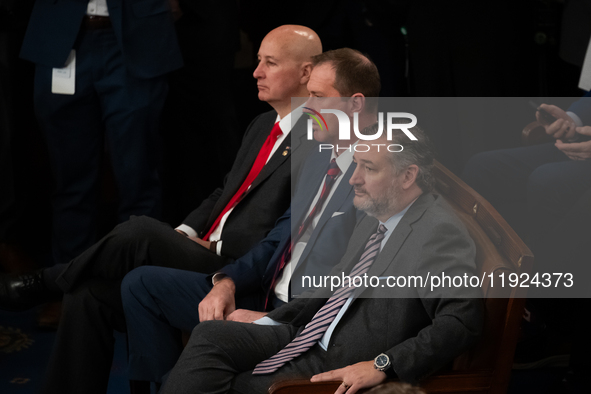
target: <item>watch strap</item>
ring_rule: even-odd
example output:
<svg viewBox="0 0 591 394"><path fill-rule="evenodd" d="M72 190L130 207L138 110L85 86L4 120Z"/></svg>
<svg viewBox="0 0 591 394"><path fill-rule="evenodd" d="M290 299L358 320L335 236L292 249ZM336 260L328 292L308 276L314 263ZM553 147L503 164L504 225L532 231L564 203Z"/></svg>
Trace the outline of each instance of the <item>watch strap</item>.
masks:
<svg viewBox="0 0 591 394"><path fill-rule="evenodd" d="M397 377L396 372L395 372L393 367L391 363L383 372L386 373L388 379L393 379Z"/></svg>

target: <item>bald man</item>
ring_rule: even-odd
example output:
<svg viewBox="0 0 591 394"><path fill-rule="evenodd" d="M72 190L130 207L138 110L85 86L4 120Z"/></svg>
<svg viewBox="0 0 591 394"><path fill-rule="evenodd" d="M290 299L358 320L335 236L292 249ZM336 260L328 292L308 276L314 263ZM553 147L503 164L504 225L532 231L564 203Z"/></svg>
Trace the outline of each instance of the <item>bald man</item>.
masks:
<svg viewBox="0 0 591 394"><path fill-rule="evenodd" d="M216 190L175 229L152 218L134 217L118 226L100 241L59 271L53 268L31 275L37 286L25 286L26 280L19 286L5 283L8 305L14 309L28 307L42 301L48 293L64 292L62 315L44 389L44 393L105 393L113 354L113 329L125 330L120 294L120 281L127 272L140 265L156 265L206 273L214 272L246 253L272 229L275 222L289 207L291 195L291 167L300 165L291 161L291 156L298 150L298 157L312 145L305 138L305 120L298 111L291 112L291 97L302 97L302 104L308 94L306 87L311 71L311 57L322 52L321 42L315 32L305 26L280 26L263 39L258 55L259 64L254 73L259 91L259 99L268 102L274 109L255 118L248 128L232 168L225 178L224 187ZM196 168L194 183L199 181L199 172L208 168Z"/></svg>
<svg viewBox="0 0 591 394"><path fill-rule="evenodd" d="M259 100L269 103L282 119L291 112L291 97L297 97L304 98L308 96L306 85L311 72L311 57L322 53L322 45L317 35L310 29L304 26L284 25L273 30L263 39L257 55L259 63L253 75L257 79L258 95Z"/></svg>

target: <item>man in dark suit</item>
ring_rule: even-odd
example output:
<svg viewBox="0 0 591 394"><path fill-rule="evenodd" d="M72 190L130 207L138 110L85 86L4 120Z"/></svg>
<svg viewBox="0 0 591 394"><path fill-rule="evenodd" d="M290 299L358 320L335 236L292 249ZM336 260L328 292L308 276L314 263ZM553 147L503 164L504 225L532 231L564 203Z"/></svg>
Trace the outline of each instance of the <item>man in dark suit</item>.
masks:
<svg viewBox="0 0 591 394"><path fill-rule="evenodd" d="M351 275L353 283L367 275L371 284L376 278L379 284L338 287L331 298L326 300L333 292L330 288L321 289L311 298L303 296L267 314L273 325L212 321L200 323L194 330L189 342L163 387L163 393L261 393L275 381L288 378L310 378L314 381L339 380L343 382L337 393L353 392L381 383L388 376L397 376L402 380L416 382L448 363L472 344L481 332L483 312L476 288L426 288L419 285L403 287L380 287L380 283L390 283L392 278L434 275L462 276L474 274L475 247L465 228L442 198L431 194L433 157L424 134L416 128L410 128L418 140L410 142L402 132L395 133L393 142L382 137L371 142L385 146L394 143L403 144L404 150L395 154L372 146L368 152L355 152L356 169L350 181L355 189L354 205L369 215L359 222L352 235L345 255L330 276ZM369 135L377 130L376 126L369 129Z"/></svg>
<svg viewBox="0 0 591 394"><path fill-rule="evenodd" d="M47 292L40 287L47 285L51 290L64 292L62 316L48 370L48 380L45 386L45 392L105 392L113 349L112 328L125 330L120 294L120 281L128 271L140 265L161 265L208 273L218 269L244 254L265 236L290 203L292 166L299 167L298 161L290 163L292 154L310 148L303 131L304 120L296 121L297 111L291 112L291 97L303 97L307 95L306 84L311 72L311 57L321 52L321 43L313 31L303 26L282 26L269 33L259 51L260 63L254 74L259 86L259 99L268 102L276 110L261 115L249 126L231 171L226 177L224 187L216 190L174 230L168 225L147 217L135 217L119 226L65 267L53 267L36 274L17 278L4 276L0 282L0 298L5 306L22 308L42 301ZM31 276L36 281L31 286Z"/></svg>
<svg viewBox="0 0 591 394"><path fill-rule="evenodd" d="M36 0L21 51L21 57L36 64L35 79L35 111L46 140L55 183L53 206L52 251L54 264L67 263L94 243L97 235L97 203L100 170L105 144L108 148L117 186L119 199L118 222L127 221L131 215L160 216L161 188L158 172L160 152L158 125L167 90L166 73L183 66L174 28L173 18L168 0L150 0L139 2L124 0L92 1Z"/></svg>
<svg viewBox="0 0 591 394"><path fill-rule="evenodd" d="M535 254L538 241L555 228L567 212L591 185L591 141L585 141L580 138L591 136L591 99L588 95L575 102L565 111L554 105L541 104L541 108L553 116L557 120L545 122L546 133L554 138L556 142L479 153L470 159L463 170L462 179L489 201L529 245ZM543 121L539 110L536 114L538 120Z"/></svg>
<svg viewBox="0 0 591 394"><path fill-rule="evenodd" d="M259 85L259 99L268 102L275 110L259 115L248 128L232 169L226 177L223 188L218 188L173 231L168 225L147 217L136 217L118 226L100 241L69 263L49 268L39 273L21 278L2 277L0 295L4 308L23 309L40 302L47 292L42 288L46 287L51 291L68 292L83 280L93 277L108 279L121 279L131 269L140 265L162 265L208 273L216 270L244 254L268 233L282 213L288 208L291 194L291 167L298 168L313 143L306 140L301 110L291 111L291 97L307 97L306 85L311 71L311 56L321 53L321 43L313 31L303 26L281 26L270 33L259 51L260 63L254 73ZM260 155L259 172L254 174L253 166ZM264 143L267 143L266 161L261 155ZM24 285L25 280L34 283L34 287ZM269 133L274 127L277 135L272 137ZM291 162L292 155L297 152L296 161ZM254 178L245 183L249 175Z"/></svg>
<svg viewBox="0 0 591 394"><path fill-rule="evenodd" d="M332 145L332 149L318 150L309 157L303 167L289 211L279 221L266 238L244 256L221 269L214 276L160 267L140 267L127 275L122 284L122 292L129 342L130 380L160 382L163 375L171 369L182 350L180 329L191 331L200 321L226 319L236 321L251 322L264 316L266 312L284 304L302 293L302 277L308 275L327 275L343 254L356 221L357 213L353 206L353 191L349 180L356 166L352 165L353 151L344 149L337 150L339 127L327 114L327 129L314 128L314 138L324 146ZM352 133L354 113L359 113L359 128L364 128L376 122L377 106L366 102L366 96L378 97L380 84L376 66L359 52L346 48L324 53L313 58L314 67L307 87L311 95L338 98L330 101L348 114ZM306 108L323 106L314 98L306 102ZM362 86L357 86L356 81L363 81ZM348 95L351 100L341 100Z"/></svg>

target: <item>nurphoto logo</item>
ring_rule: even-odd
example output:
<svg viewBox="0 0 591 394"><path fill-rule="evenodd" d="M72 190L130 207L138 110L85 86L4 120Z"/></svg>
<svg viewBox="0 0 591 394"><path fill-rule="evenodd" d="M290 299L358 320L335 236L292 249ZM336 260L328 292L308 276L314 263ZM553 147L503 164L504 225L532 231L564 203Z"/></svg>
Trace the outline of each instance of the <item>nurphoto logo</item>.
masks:
<svg viewBox="0 0 591 394"><path fill-rule="evenodd" d="M308 140L313 140L313 123L315 122L321 130L328 129L327 124L322 114L333 114L337 117L339 126L339 140L347 141L351 141L351 126L349 117L342 111L334 109L321 109L320 112L308 107L304 107L310 117L307 123L307 136ZM396 129L400 130L411 140L416 141L417 139L409 129L413 127L417 124L417 119L415 115L405 112L386 112L386 135L388 140L392 141L392 131ZM355 112L353 118L353 131L356 138L363 141L372 141L378 139L383 135L384 129L384 112L378 112L378 128L375 134L367 135L361 133L358 125L359 114ZM346 148L336 148L339 150L343 149L352 150L363 152L369 151L369 146L365 144L357 144L354 146L350 146ZM386 148L391 152L399 152L403 150L403 146L399 144L391 144ZM320 150L335 148L330 144L320 144ZM407 119L411 121L407 123L400 123L401 119Z"/></svg>

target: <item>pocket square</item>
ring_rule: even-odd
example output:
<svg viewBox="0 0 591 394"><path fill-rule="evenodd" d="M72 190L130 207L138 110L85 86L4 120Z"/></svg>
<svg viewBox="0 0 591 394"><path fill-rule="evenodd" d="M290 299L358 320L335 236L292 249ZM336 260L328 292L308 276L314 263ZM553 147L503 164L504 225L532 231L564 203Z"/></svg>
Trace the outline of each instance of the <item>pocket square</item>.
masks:
<svg viewBox="0 0 591 394"><path fill-rule="evenodd" d="M334 217L344 214L344 212L334 212L331 217Z"/></svg>

